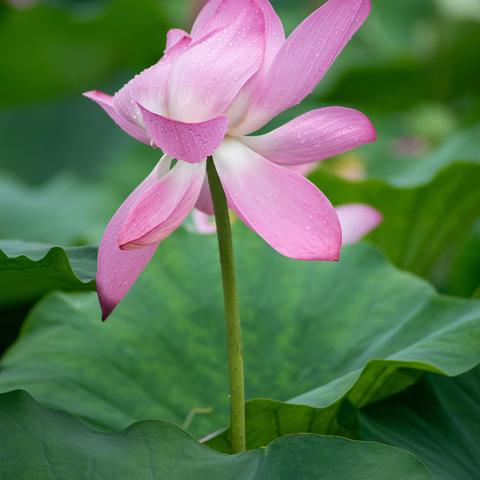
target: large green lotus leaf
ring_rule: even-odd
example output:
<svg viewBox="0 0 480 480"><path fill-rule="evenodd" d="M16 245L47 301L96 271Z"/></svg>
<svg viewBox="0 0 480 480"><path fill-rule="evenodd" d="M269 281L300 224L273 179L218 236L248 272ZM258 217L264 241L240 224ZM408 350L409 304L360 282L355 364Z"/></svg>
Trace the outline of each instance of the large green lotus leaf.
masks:
<svg viewBox="0 0 480 480"><path fill-rule="evenodd" d="M44 244L26 242L19 240L0 240L0 323L1 327L0 344L0 353L11 344L18 334L21 324L33 303L41 296L52 290L95 290L94 278L96 269L96 247L71 247L65 248Z"/></svg>
<svg viewBox="0 0 480 480"><path fill-rule="evenodd" d="M268 399L254 399L246 402L246 437L247 449L253 449L263 447L275 439L285 435L299 433L313 433L327 435L337 435L347 438L360 439L360 429L356 408L349 402L348 395L330 406L314 406L306 404L300 404L295 400L285 402ZM211 433L203 438L204 442L212 448L223 453L231 453L230 434L230 429L226 428ZM410 385L418 376L411 371L405 384ZM401 388L402 380L398 375L394 379L396 383L396 388ZM351 392L354 393L356 389L355 385Z"/></svg>
<svg viewBox="0 0 480 480"><path fill-rule="evenodd" d="M0 146L0 151L2 170L10 172L24 181L35 183L48 181L51 177L67 170L83 177L90 177L98 176L111 161L118 160L134 141L120 131L117 126L88 99L75 92L75 95L51 101L0 109L0 127L3 137Z"/></svg>
<svg viewBox="0 0 480 480"><path fill-rule="evenodd" d="M47 181L60 172L72 174L83 179L94 180L95 184L92 189L88 183L82 188L94 191L99 181L104 185L115 178L114 185L118 180L119 166L121 171L124 160L130 158L138 173L133 177L125 177L131 182L128 188L133 189L133 181L147 173L149 163L153 169L154 161L159 158L160 153L136 141L121 131L115 123L89 99L81 96L79 90L73 94L47 101L24 105L18 105L0 110L0 129L3 135L0 147L0 153L2 169L27 182L36 184ZM104 86L105 90L113 93L116 87Z"/></svg>
<svg viewBox="0 0 480 480"><path fill-rule="evenodd" d="M370 204L380 210L384 217L383 223L369 236L370 240L380 247L397 266L414 272L423 276L429 275L445 253L454 253L459 247L471 231L475 222L480 216L480 164L457 162L442 169L429 183L411 187L394 187L385 181L373 179L354 182L343 179L329 173L327 169L321 168L313 174L312 179L327 196L336 204L352 202L364 202ZM442 285L446 280L440 279L438 283Z"/></svg>
<svg viewBox="0 0 480 480"><path fill-rule="evenodd" d="M41 186L28 186L8 176L0 176L0 238L16 238L28 241L66 245L82 243L96 243L109 217L114 210L117 197L108 191L90 183L76 179L71 176L62 175Z"/></svg>
<svg viewBox="0 0 480 480"><path fill-rule="evenodd" d="M436 480L450 480L454 479L471 480L478 479L480 468L479 446L480 442L480 408L478 399L480 398L480 368L455 378L446 378L428 374L425 380L406 391L385 401L366 408L362 413L360 419L363 438L378 441L405 448L414 453L428 466Z"/></svg>
<svg viewBox="0 0 480 480"><path fill-rule="evenodd" d="M94 280L96 269L97 248L93 247L77 247L63 248L49 245L25 242L18 240L0 240L0 307L26 302L30 302L51 290L89 290L94 289Z"/></svg>
<svg viewBox="0 0 480 480"><path fill-rule="evenodd" d="M235 234L242 318L244 329L248 398L269 397L283 400L296 397L295 403L321 408L330 407L329 421L334 423L339 400L347 396L355 405L363 405L396 392L416 381L418 368L457 376L479 363L480 302L441 297L426 283L408 274L395 270L372 246L359 245L345 249L340 263L297 262L278 255L251 232L238 225ZM41 402L75 414L95 425L107 429L119 429L143 419L165 419L188 425L193 434L202 435L228 424L227 374L222 300L216 238L178 232L163 243L150 266L107 322L102 323L95 293L57 293L48 296L33 309L16 344L6 353L0 365L0 391L24 389Z"/></svg>
<svg viewBox="0 0 480 480"><path fill-rule="evenodd" d="M441 105L430 105L402 115L394 116L395 121L374 121L378 130L378 138L376 142L366 146L359 152L359 161L363 162L367 178L383 179L392 186L405 188L419 186L431 182L440 171L448 166L459 162L480 164L480 125L458 132L448 133L453 128L447 124L452 122L449 111L444 109ZM407 153L408 147L402 147L402 141L408 142L408 138L414 136L413 141L419 141L420 145L416 147L421 152L422 139L414 137L434 137L438 135L443 139L438 147L424 153ZM413 127L408 131L404 130L407 125L398 126L402 124L423 123ZM437 119L436 126L433 119ZM405 152L401 150L407 148Z"/></svg>
<svg viewBox="0 0 480 480"><path fill-rule="evenodd" d="M0 31L0 43L2 47L2 61L0 65L0 77L3 81L0 96L0 106L13 105L22 102L48 98L67 92L79 92L99 87L105 81L109 81L115 73L126 68L138 71L153 63L160 57L165 40L165 19L161 3L154 0L112 0L90 8L68 8L52 5L40 4L24 9L7 9L3 14Z"/></svg>
<svg viewBox="0 0 480 480"><path fill-rule="evenodd" d="M392 115L371 114L370 117L377 131L377 140L356 150L322 162L321 166L328 166L334 171L344 172L361 179L376 179L383 180L392 186L405 188L418 186L431 182L441 170L450 165L459 162L480 164L480 125L468 128L458 129L457 121L452 111L440 103L432 103ZM356 167L356 171L348 170L348 166Z"/></svg>
<svg viewBox="0 0 480 480"><path fill-rule="evenodd" d="M480 219L475 225L473 230L462 244L452 262L452 267L450 271L447 288L449 292L455 295L468 297L474 295L480 284Z"/></svg>
<svg viewBox="0 0 480 480"><path fill-rule="evenodd" d="M383 480L387 474L391 480L427 480L432 478L424 466L411 454L400 449L369 442L359 442L338 438L309 435L288 436L272 443L267 448L230 456L216 452L192 439L188 434L172 424L156 421L139 423L118 434L107 434L89 429L71 416L62 412L48 409L37 404L26 393L17 391L0 396L0 472L3 478L22 480L37 478L55 478L73 480L165 480L217 480L232 479L266 480L295 479Z"/></svg>

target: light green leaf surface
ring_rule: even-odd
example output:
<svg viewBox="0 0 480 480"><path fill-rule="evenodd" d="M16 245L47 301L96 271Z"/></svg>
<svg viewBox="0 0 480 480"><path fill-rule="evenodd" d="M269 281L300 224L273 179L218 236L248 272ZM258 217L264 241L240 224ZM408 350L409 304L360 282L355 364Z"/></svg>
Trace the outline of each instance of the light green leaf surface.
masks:
<svg viewBox="0 0 480 480"><path fill-rule="evenodd" d="M381 180L367 180L352 182L334 176L325 169L320 169L311 177L315 184L336 204L355 202L368 203L381 211L384 217L383 223L368 237L379 246L396 265L403 269L407 269L423 276L429 276L445 253L454 253L471 230L476 221L480 216L480 164L470 163L456 163L445 168L429 183L415 187L403 188L396 188ZM446 279L440 279L440 285Z"/></svg>
<svg viewBox="0 0 480 480"><path fill-rule="evenodd" d="M444 378L434 375L428 375L425 380L406 391L385 401L366 408L361 415L362 438L398 446L416 454L430 469L435 480L477 480L480 472L480 458L479 454L480 436L480 408L479 404L480 392L480 369L476 369L457 378Z"/></svg>
<svg viewBox="0 0 480 480"><path fill-rule="evenodd" d="M0 34L0 43L3 47L0 68L2 87L0 94L0 106L4 106L42 99L68 92L80 92L101 87L101 83L123 68L130 68L137 72L155 62L160 56L165 40L166 24L161 3L151 0L113 0L95 5L90 4L75 8L67 8L42 2L25 9L8 8L3 13Z"/></svg>
<svg viewBox="0 0 480 480"><path fill-rule="evenodd" d="M229 456L214 451L200 444L179 428L169 423L151 421L137 424L118 434L107 434L90 430L68 414L41 407L22 391L0 396L0 472L3 478L22 480L37 478L49 478L75 480L223 480L227 479L246 480L300 480L304 479L369 480L383 480L386 474L392 480L427 480L431 478L424 466L412 455L399 449L374 443L349 441L345 439L312 435L289 436L275 441L265 449Z"/></svg>
<svg viewBox="0 0 480 480"><path fill-rule="evenodd" d="M360 245L345 249L340 263L295 262L278 255L252 233L239 226L234 231L239 278L241 311L244 328L248 398L263 397L284 400L295 397L294 403L320 408L330 407L320 421L335 426L340 401L346 397L356 405L364 405L401 390L417 379L419 369L454 375L461 374L479 363L480 301L439 297L428 284L408 274L397 271L372 247ZM223 312L216 238L178 233L165 241L148 269L107 322L102 323L95 293L58 293L49 296L34 308L27 320L19 340L5 355L0 365L0 391L24 389L40 402L72 413L101 428L121 429L138 420L165 419L181 424L187 423L192 434L201 435L226 426L228 421L228 394Z"/></svg>
<svg viewBox="0 0 480 480"><path fill-rule="evenodd" d="M70 176L64 175L53 179L47 183L39 186L28 186L8 176L0 176L0 238L8 239L15 238L27 241L65 245L84 243L97 243L108 219L115 209L115 198L111 198L111 193L97 185L93 186L85 181L76 179Z"/></svg>
<svg viewBox="0 0 480 480"><path fill-rule="evenodd" d="M93 247L77 247L63 248L50 245L26 242L19 240L0 240L0 308L24 302L30 302L38 298L45 293L52 290L94 290L94 280L96 269L97 248Z"/></svg>
<svg viewBox="0 0 480 480"><path fill-rule="evenodd" d="M403 114L376 120L376 115L372 119L377 130L377 141L351 153L350 157L357 158L365 170L366 178L383 180L393 187L405 188L416 187L429 183L444 169L457 163L470 163L480 165L480 125L455 132L453 114L442 103L426 105ZM325 162L334 166L339 159ZM435 146L430 145L438 137L439 145Z"/></svg>

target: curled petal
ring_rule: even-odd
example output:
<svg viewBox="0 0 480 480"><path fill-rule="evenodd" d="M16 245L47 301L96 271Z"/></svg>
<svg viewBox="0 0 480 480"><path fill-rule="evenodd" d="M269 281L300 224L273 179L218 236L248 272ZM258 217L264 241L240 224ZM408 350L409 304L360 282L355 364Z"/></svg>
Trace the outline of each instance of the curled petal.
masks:
<svg viewBox="0 0 480 480"><path fill-rule="evenodd" d="M113 104L117 112L132 123L144 128L143 119L138 107L138 103L155 112L161 114L166 114L167 110L167 87L169 75L174 61L179 55L187 49L191 42L190 37L184 37L168 50L159 62L137 75L118 91L113 98Z"/></svg>
<svg viewBox="0 0 480 480"><path fill-rule="evenodd" d="M381 213L377 210L370 206L365 204L344 204L336 207L336 211L342 228L342 244L346 245L354 243L360 240L366 235L380 224L383 218Z"/></svg>
<svg viewBox="0 0 480 480"><path fill-rule="evenodd" d="M326 73L333 62L370 13L371 7L371 0L329 0L300 24L288 38L276 55L265 77L262 88L258 90L250 111L244 122L235 129L235 135L244 134L257 130L280 112L297 104L313 90Z"/></svg>
<svg viewBox="0 0 480 480"><path fill-rule="evenodd" d="M271 132L264 135L242 137L242 142L255 151L269 160L279 164L292 165L301 165L326 159L352 149L376 139L375 129L369 119L362 113L353 109L338 107L329 107L315 110L302 115Z"/></svg>
<svg viewBox="0 0 480 480"><path fill-rule="evenodd" d="M125 251L120 249L118 245L118 237L121 229L133 205L137 203L144 193L158 181L158 177L168 169L169 160L164 158L149 175L130 195L118 209L108 224L103 235L98 252L98 268L96 278L97 290L102 311L102 317L104 321L125 295L148 263L158 247L158 242L134 251Z"/></svg>
<svg viewBox="0 0 480 480"><path fill-rule="evenodd" d="M178 228L193 208L198 198L205 176L205 162L193 165L180 161L169 172L143 193L141 197L131 210L123 225L119 235L118 242L121 249L126 250L141 248L146 245L157 243Z"/></svg>
<svg viewBox="0 0 480 480"><path fill-rule="evenodd" d="M135 123L127 119L115 110L113 103L113 97L97 90L86 92L83 95L97 103L112 119L118 126L128 134L142 143L149 144L150 140L146 130Z"/></svg>
<svg viewBox="0 0 480 480"><path fill-rule="evenodd" d="M264 51L264 31L265 27L262 13L253 0L248 2L239 2L243 7L233 21L223 28L215 29L192 45L175 60L169 76L168 91L168 117L187 122L201 122L215 117L224 113L245 83L255 74L262 64Z"/></svg>
<svg viewBox="0 0 480 480"><path fill-rule="evenodd" d="M321 260L332 261L338 259L341 245L341 228L334 209L326 197L310 182L297 172L277 165L265 159L237 140L230 139L225 141L213 155L214 161L231 207L242 220L276 250L287 257L303 260Z"/></svg>
<svg viewBox="0 0 480 480"><path fill-rule="evenodd" d="M176 45L181 41L187 40L188 42L192 41L190 35L182 29L175 28L171 29L167 32L167 37L166 44L165 53L172 49Z"/></svg>
<svg viewBox="0 0 480 480"><path fill-rule="evenodd" d="M226 116L220 116L211 120L197 123L187 123L171 119L154 113L139 105L140 110L147 129L155 144L171 157L191 163L197 163L206 159L220 144L223 140L227 126L227 120Z"/></svg>

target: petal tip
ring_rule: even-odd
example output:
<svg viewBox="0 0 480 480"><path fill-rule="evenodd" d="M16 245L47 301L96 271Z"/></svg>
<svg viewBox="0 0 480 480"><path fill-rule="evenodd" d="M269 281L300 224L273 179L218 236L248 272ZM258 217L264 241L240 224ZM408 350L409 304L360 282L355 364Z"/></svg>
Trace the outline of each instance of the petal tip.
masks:
<svg viewBox="0 0 480 480"><path fill-rule="evenodd" d="M109 299L107 295L104 295L103 290L100 284L97 288L97 294L101 310L101 318L102 322L106 321L109 317L115 308L117 304L113 302ZM97 286L100 282L97 279Z"/></svg>
<svg viewBox="0 0 480 480"><path fill-rule="evenodd" d="M368 122L368 128L367 139L367 143L371 143L376 142L377 138L377 133L376 129L371 120L366 117Z"/></svg>
<svg viewBox="0 0 480 480"><path fill-rule="evenodd" d="M109 317L113 309L109 309L109 310L102 308L102 314L101 318L102 322L105 322Z"/></svg>
<svg viewBox="0 0 480 480"><path fill-rule="evenodd" d="M363 128L363 143L371 143L377 141L377 134L376 129L373 123L369 117L365 114L357 110L352 109L348 108L351 112L358 115L358 118Z"/></svg>
<svg viewBox="0 0 480 480"><path fill-rule="evenodd" d="M341 231L340 229L337 235L336 241L330 254L325 255L326 258L322 259L322 261L326 261L337 262L340 260L341 254L341 248L342 242L341 235Z"/></svg>
<svg viewBox="0 0 480 480"><path fill-rule="evenodd" d="M109 96L103 92L99 90L88 90L90 91L83 92L82 95L83 96L87 98L96 102L101 101L105 101L106 98L109 98Z"/></svg>
<svg viewBox="0 0 480 480"><path fill-rule="evenodd" d="M381 223L383 222L384 216L380 211L374 208L372 208L373 212L372 213L375 219L374 222L377 224L374 226L378 226Z"/></svg>

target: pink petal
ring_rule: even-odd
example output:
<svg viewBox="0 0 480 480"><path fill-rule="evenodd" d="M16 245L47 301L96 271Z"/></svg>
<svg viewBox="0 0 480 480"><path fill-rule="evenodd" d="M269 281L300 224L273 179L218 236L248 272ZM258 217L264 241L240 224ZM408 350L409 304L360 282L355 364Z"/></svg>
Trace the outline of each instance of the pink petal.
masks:
<svg viewBox="0 0 480 480"><path fill-rule="evenodd" d="M230 130L235 131L236 125L240 124L247 114L252 98L264 82L268 69L277 53L285 41L285 35L282 23L275 11L268 0L258 0L257 3L263 14L265 23L265 47L263 63L261 67L257 72L246 84L240 91L227 112L229 118Z"/></svg>
<svg viewBox="0 0 480 480"><path fill-rule="evenodd" d="M281 47L285 42L285 32L281 21L272 6L268 0L257 0L257 3L263 14L265 25L265 52L263 68L268 68Z"/></svg>
<svg viewBox="0 0 480 480"><path fill-rule="evenodd" d="M250 148L269 160L280 164L291 165L301 165L326 159L352 149L376 139L375 129L368 118L362 113L352 109L339 107L330 107L314 110L302 115L271 132L264 135L249 137L242 137L241 141Z"/></svg>
<svg viewBox="0 0 480 480"><path fill-rule="evenodd" d="M338 260L341 244L341 228L334 209L326 197L310 182L298 173L270 162L248 148L237 140L227 139L216 151L213 156L217 169L231 207L244 222L280 253L288 257L304 260Z"/></svg>
<svg viewBox="0 0 480 480"><path fill-rule="evenodd" d="M192 37L196 39L201 37L207 34L211 31L210 24L213 19L217 13L219 7L223 2L225 0L208 0L198 15L192 27L191 33Z"/></svg>
<svg viewBox="0 0 480 480"><path fill-rule="evenodd" d="M169 76L168 99L168 117L187 122L201 122L218 116L224 113L241 88L260 67L263 59L265 25L262 12L258 7L252 6L255 2L251 0L249 2L239 1L243 8L237 8L238 14L234 21L224 28L215 30L193 44L175 60Z"/></svg>
<svg viewBox="0 0 480 480"><path fill-rule="evenodd" d="M190 43L191 39L191 38L189 34L183 30L182 29L174 28L175 29L170 29L167 33L167 37L166 44L165 53L167 52L181 41L187 39Z"/></svg>
<svg viewBox="0 0 480 480"><path fill-rule="evenodd" d="M227 126L227 116L220 116L211 120L197 123L187 123L167 118L152 112L139 105L144 122L149 133L155 144L171 157L191 163L197 163L206 159L220 145L224 138Z"/></svg>
<svg viewBox="0 0 480 480"><path fill-rule="evenodd" d="M383 218L381 213L369 205L363 204L345 204L336 207L336 211L342 227L342 244L345 245L351 244L357 242L380 224Z"/></svg>
<svg viewBox="0 0 480 480"><path fill-rule="evenodd" d="M192 28L192 37L195 39L200 38L216 29L225 27L235 21L242 13L246 8L255 9L259 8L263 15L265 26L265 52L264 65L268 66L279 49L285 40L285 35L282 23L272 6L268 0L210 0L206 4L198 16Z"/></svg>
<svg viewBox="0 0 480 480"><path fill-rule="evenodd" d="M216 30L225 28L239 19L246 11L250 10L254 11L259 9L261 3L265 3L265 0L209 0L199 14L192 27L191 36L196 40L205 36Z"/></svg>
<svg viewBox="0 0 480 480"><path fill-rule="evenodd" d="M245 134L258 129L282 111L297 104L313 90L326 73L333 62L370 13L371 7L371 0L329 0L312 14L298 26L283 45L275 57L266 77L262 88L258 92L249 116L242 125L235 130L234 134Z"/></svg>
<svg viewBox="0 0 480 480"><path fill-rule="evenodd" d="M188 164L179 160L169 173L161 178L145 192L131 210L121 229L118 240L121 249L135 249L147 245L157 243L178 228L193 208L198 198L205 176L205 162L198 164Z"/></svg>
<svg viewBox="0 0 480 480"><path fill-rule="evenodd" d="M199 197L195 206L200 211L207 215L214 215L214 209L211 194L207 178L205 179L201 189Z"/></svg>
<svg viewBox="0 0 480 480"><path fill-rule="evenodd" d="M192 213L193 226L193 230L197 233L206 235L208 234L212 234L216 232L216 227L215 220L214 216L208 215L200 211L201 210L194 209Z"/></svg>
<svg viewBox="0 0 480 480"><path fill-rule="evenodd" d="M136 124L128 120L116 111L112 103L113 97L97 90L86 92L83 95L97 103L112 119L118 126L128 134L142 143L149 144L150 142L149 136L145 130Z"/></svg>
<svg viewBox="0 0 480 480"><path fill-rule="evenodd" d="M186 50L191 42L190 38L184 37L168 50L159 62L137 75L118 91L113 98L113 105L118 113L131 122L144 128L143 119L137 104L139 103L145 107L160 114L166 114L168 108L167 103L167 86L169 76L174 60Z"/></svg>
<svg viewBox="0 0 480 480"><path fill-rule="evenodd" d="M169 161L163 160L150 174L128 197L116 212L108 224L103 235L98 252L98 268L96 278L97 290L102 310L102 317L104 321L125 295L148 263L158 247L158 242L134 251L125 251L120 249L118 245L118 237L121 229L133 205L137 203L144 193L157 183L159 175L164 173L165 165L168 170Z"/></svg>

